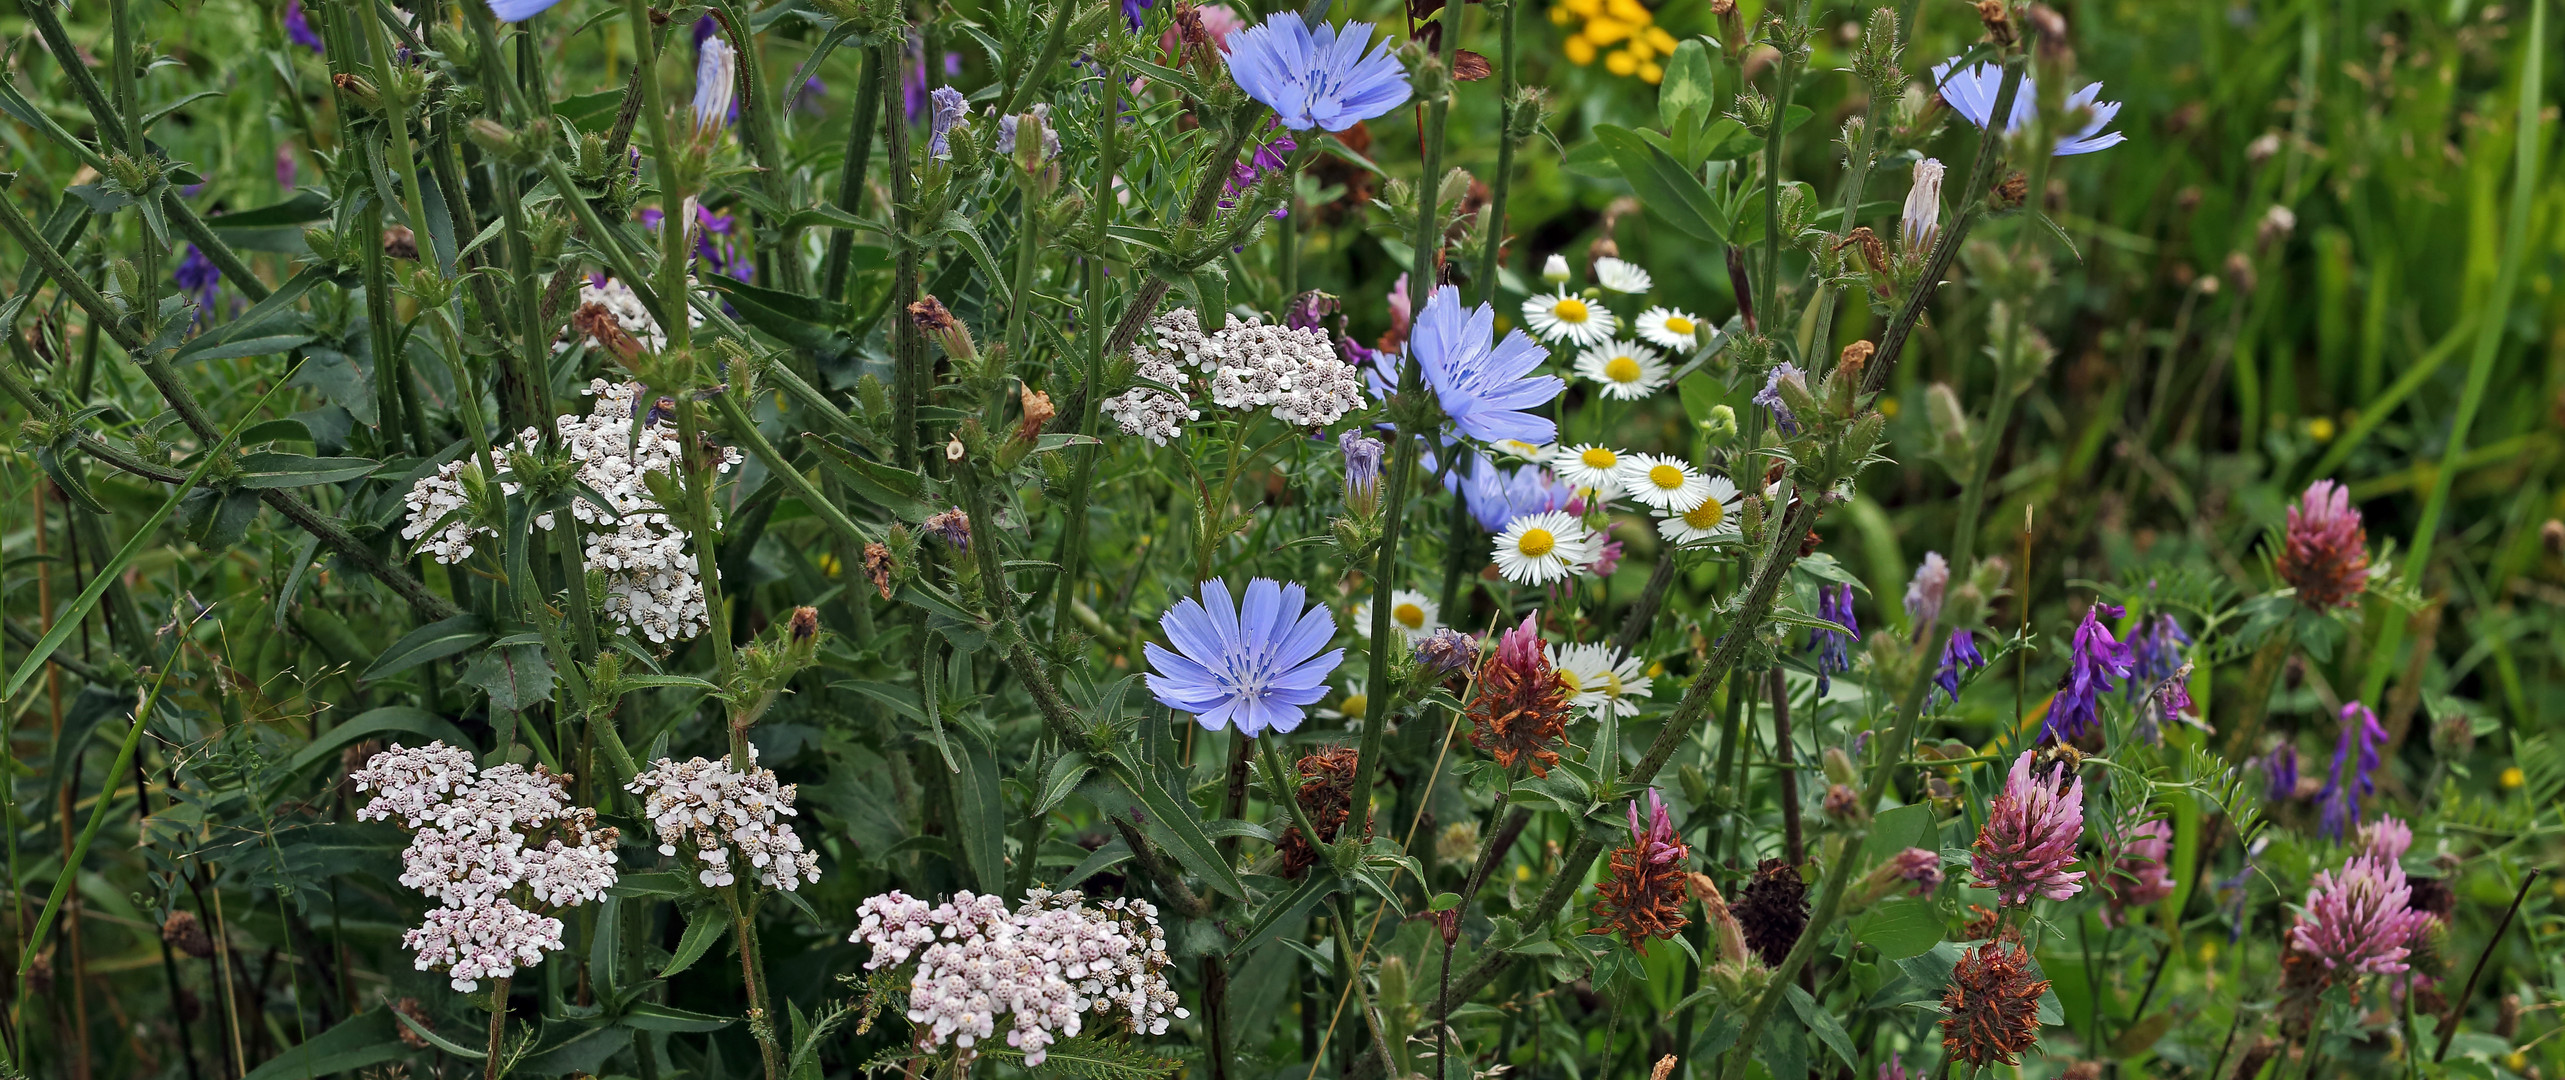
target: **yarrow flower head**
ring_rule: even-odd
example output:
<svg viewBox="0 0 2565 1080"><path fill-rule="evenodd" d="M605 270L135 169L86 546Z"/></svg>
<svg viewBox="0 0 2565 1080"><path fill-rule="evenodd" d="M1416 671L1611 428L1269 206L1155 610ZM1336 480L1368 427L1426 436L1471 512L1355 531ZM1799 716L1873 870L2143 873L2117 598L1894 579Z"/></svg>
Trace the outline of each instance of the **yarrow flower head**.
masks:
<svg viewBox="0 0 2565 1080"><path fill-rule="evenodd" d="M421 925L403 934L418 970L444 970L457 992L473 992L481 979L512 977L518 968L540 963L545 953L562 948L562 921L532 908L561 909L597 900L616 884L618 831L598 824L594 810L572 805L564 794L569 777L511 764L478 770L468 752L437 741L413 750L396 742L349 774L358 791L376 793L357 813L358 821L396 820L417 834L403 853L399 882L437 901Z"/></svg>
<svg viewBox="0 0 2565 1080"><path fill-rule="evenodd" d="M1608 876L1597 887L1595 934L1619 934L1632 949L1644 951L1647 940L1674 938L1688 922L1682 912L1689 847L1680 841L1667 809L1653 787L1648 792L1649 811L1644 823L1637 799L1628 804L1630 844L1612 852Z"/></svg>
<svg viewBox="0 0 2565 1080"><path fill-rule="evenodd" d="M1464 310L1456 287L1445 285L1435 291L1405 344L1445 415L1464 436L1490 443L1511 439L1546 445L1557 438L1555 421L1530 412L1554 399L1565 385L1558 377L1534 374L1547 359L1547 352L1521 331L1510 331L1500 340L1494 336L1494 310L1486 303Z"/></svg>
<svg viewBox="0 0 2565 1080"><path fill-rule="evenodd" d="M2380 752L2389 736L2372 711L2359 701L2347 702L2338 712L2340 733L2327 784L2318 798L2320 809L2319 832L2328 839L2341 839L2359 828L2361 801L2375 793L2374 773L2381 764Z"/></svg>
<svg viewBox="0 0 2565 1080"><path fill-rule="evenodd" d="M2369 974L2390 974L2405 971L2413 939L2433 916L2411 906L2412 891L2402 868L2393 860L2362 853L2349 859L2339 872L2317 872L2303 909L2288 933L2291 947L2321 965L2328 974L2347 979Z"/></svg>
<svg viewBox="0 0 2565 1080"><path fill-rule="evenodd" d="M1307 605L1304 587L1259 577L1248 582L1242 605L1234 602L1226 582L1215 578L1202 583L1200 599L1183 598L1159 622L1174 649L1147 642L1143 651L1152 669L1146 680L1156 699L1172 710L1192 714L1205 729L1218 730L1232 726L1248 736L1294 730L1306 717L1305 709L1327 695L1326 677L1342 664L1344 649L1322 650L1335 631L1334 616L1322 605Z"/></svg>
<svg viewBox="0 0 2565 1080"><path fill-rule="evenodd" d="M1472 724L1471 743L1494 758L1500 767L1510 769L1522 761L1534 775L1546 777L1548 768L1559 761L1558 745L1570 714L1569 689L1552 666L1538 629L1536 611L1500 636L1495 656L1483 666L1466 713Z"/></svg>
<svg viewBox="0 0 2565 1080"><path fill-rule="evenodd" d="M1374 28L1370 23L1352 22L1340 29L1323 22L1313 28L1295 11L1278 11L1261 23L1227 37L1227 60L1233 81L1251 98L1275 110L1278 123L1291 130L1318 128L1337 133L1393 110L1408 101L1412 91L1404 68L1386 39L1368 50Z"/></svg>
<svg viewBox="0 0 2565 1080"><path fill-rule="evenodd" d="M2083 830L2083 785L2080 777L2034 776L2033 751L2025 750L2014 762L2002 791L1996 796L1973 849L1972 865L1978 886L1995 890L2002 904L2022 907L2036 897L2064 900L2081 891L2085 872L2068 869L2078 862L2076 848Z"/></svg>
<svg viewBox="0 0 2565 1080"><path fill-rule="evenodd" d="M1155 907L1143 899L1117 899L1090 906L1078 891L1055 893L1037 887L1011 912L998 897L961 892L946 903L932 906L897 891L870 897L859 906L860 923L847 940L871 947L867 971L911 966L907 1014L915 1046L927 1052L951 1043L966 1062L977 1056L979 1041L993 1037L1000 1017L1011 1021L1005 1042L1022 1053L1027 1067L1039 1067L1056 1041L1081 1035L1090 1015L1115 1023L1123 1031L1163 1036L1172 1020L1189 1017L1163 974L1171 964Z"/></svg>
<svg viewBox="0 0 2565 1080"><path fill-rule="evenodd" d="M1203 332L1198 311L1180 308L1155 317L1150 336L1132 349L1138 377L1159 386L1139 385L1102 403L1102 411L1118 421L1124 431L1163 446L1188 422L1201 416L1193 398L1202 394L1213 407L1236 410L1265 409L1286 424L1307 429L1328 426L1363 404L1362 383L1355 368L1344 361L1323 331L1266 324L1254 316L1233 319L1219 332ZM1200 379L1188 373L1189 367L1204 373Z"/></svg>
<svg viewBox="0 0 2565 1080"><path fill-rule="evenodd" d="M2045 737L2062 744L2082 737L2099 725L2099 695L2113 689L2112 678L2128 679L2132 674L2136 660L2130 645L2117 641L2100 619L2122 617L2125 608L2097 601L2091 605L2072 637L2067 672L2060 684L2046 720Z"/></svg>
<svg viewBox="0 0 2565 1080"><path fill-rule="evenodd" d="M633 779L626 790L643 797L643 816L651 822L662 856L689 857L700 882L709 887L731 886L743 872L766 887L790 891L819 880L817 853L807 850L786 818L793 817L797 786L779 784L773 771L756 767L743 774L726 757L714 760L697 757L681 763L663 757Z"/></svg>
<svg viewBox="0 0 2565 1080"><path fill-rule="evenodd" d="M2370 571L2361 514L2349 504L2348 490L2331 480L2321 480L2309 485L2298 504L2289 508L2283 546L2276 559L2278 574L2295 589L2299 603L2310 610L2321 612L2354 605L2365 590Z"/></svg>
<svg viewBox="0 0 2565 1080"><path fill-rule="evenodd" d="M1933 67L1933 82L1944 101L1978 128L1990 130L2004 72L2000 66L1984 62L1961 67L1956 56ZM2108 148L2125 141L2124 132L2101 132L2119 112L2121 102L2099 102L2100 82L2087 83L2066 98L2064 108L2070 120L2080 113L2087 122L2079 130L2059 138L2054 149L2054 156L2080 155ZM2034 80L2025 74L2021 80L2004 131L2008 134L2023 128L2036 116L2038 95Z"/></svg>

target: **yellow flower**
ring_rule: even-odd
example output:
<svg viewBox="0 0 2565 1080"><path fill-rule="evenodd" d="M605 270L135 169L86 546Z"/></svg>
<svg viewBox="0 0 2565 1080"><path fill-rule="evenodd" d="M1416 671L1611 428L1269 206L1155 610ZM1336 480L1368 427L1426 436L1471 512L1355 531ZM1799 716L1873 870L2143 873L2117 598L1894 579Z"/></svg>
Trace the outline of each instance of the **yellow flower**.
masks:
<svg viewBox="0 0 2565 1080"><path fill-rule="evenodd" d="M2318 442L2329 442L2336 433L2335 424L2331 418L2319 416L2311 419L2307 422L2307 433Z"/></svg>
<svg viewBox="0 0 2565 1080"><path fill-rule="evenodd" d="M1603 13L1603 0L1562 0L1563 5L1577 16L1590 19Z"/></svg>
<svg viewBox="0 0 2565 1080"><path fill-rule="evenodd" d="M2203 941L2198 951L2200 963L2205 966L2214 963L2219 953L2218 943L2212 939Z"/></svg>
<svg viewBox="0 0 2565 1080"><path fill-rule="evenodd" d="M1625 49L1632 54L1635 60L1645 63L1653 59L1656 54L1654 49L1648 43L1644 33L1634 33Z"/></svg>
<svg viewBox="0 0 2565 1080"><path fill-rule="evenodd" d="M1582 31L1582 36L1596 46L1611 45L1628 37L1634 31L1631 26L1623 22L1608 18L1598 17L1590 20Z"/></svg>
<svg viewBox="0 0 2565 1080"><path fill-rule="evenodd" d="M1597 52L1596 47L1582 35L1568 37L1563 46L1563 52L1570 61L1579 66L1587 66L1592 64L1596 58Z"/></svg>
<svg viewBox="0 0 2565 1080"><path fill-rule="evenodd" d="M1876 402L1876 407L1886 419L1894 419L1899 414L1899 404L1894 396L1883 396Z"/></svg>
<svg viewBox="0 0 2565 1080"><path fill-rule="evenodd" d="M1637 0L1605 0L1605 8L1614 19L1636 26L1647 26L1653 23L1652 13Z"/></svg>
<svg viewBox="0 0 2565 1080"><path fill-rule="evenodd" d="M1620 76L1630 76L1636 72L1639 61L1629 50L1617 50L1605 57L1605 66L1612 74Z"/></svg>
<svg viewBox="0 0 2565 1080"><path fill-rule="evenodd" d="M1661 84L1664 74L1663 66L1651 61L1640 63L1638 70L1638 77L1649 84Z"/></svg>
<svg viewBox="0 0 2565 1080"><path fill-rule="evenodd" d="M1650 25L1642 33L1644 38L1654 50L1661 54L1670 55L1675 51L1678 41L1660 26Z"/></svg>
<svg viewBox="0 0 2565 1080"><path fill-rule="evenodd" d="M833 553L823 552L818 556L818 563L825 577L834 578L838 576L842 568L840 562Z"/></svg>
<svg viewBox="0 0 2565 1080"><path fill-rule="evenodd" d="M2512 766L2504 769L2499 775L2498 782L2503 789L2515 789L2521 787L2525 782L2525 773L2519 766Z"/></svg>
<svg viewBox="0 0 2565 1080"><path fill-rule="evenodd" d="M1576 20L1577 16L1565 6L1558 6L1550 8L1548 14L1554 25L1564 27L1569 25Z"/></svg>

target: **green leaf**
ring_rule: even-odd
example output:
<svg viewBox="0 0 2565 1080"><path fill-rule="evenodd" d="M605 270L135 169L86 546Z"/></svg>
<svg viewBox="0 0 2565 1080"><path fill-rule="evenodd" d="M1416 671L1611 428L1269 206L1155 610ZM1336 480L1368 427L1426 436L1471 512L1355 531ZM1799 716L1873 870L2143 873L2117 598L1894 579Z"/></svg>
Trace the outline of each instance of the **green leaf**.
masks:
<svg viewBox="0 0 2565 1080"><path fill-rule="evenodd" d="M716 905L705 903L691 906L687 912L688 922L678 946L667 965L660 972L658 978L669 978L687 969L703 957L722 937L728 926L726 915Z"/></svg>
<svg viewBox="0 0 2565 1080"><path fill-rule="evenodd" d="M431 1028L416 1021L406 1014L395 1010L383 1010L389 1013L400 1026L446 1053L467 1060L486 1060L488 1055L486 1050L463 1046L438 1034Z"/></svg>
<svg viewBox="0 0 2565 1080"><path fill-rule="evenodd" d="M1940 845L1935 838L1936 822L1929 803L1915 803L1883 811L1876 816L1865 843L1863 856L1865 865L1875 865L1908 848L1920 848L1937 851Z"/></svg>
<svg viewBox="0 0 2565 1080"><path fill-rule="evenodd" d="M387 1009L378 1007L344 1021L317 1036L287 1050L247 1073L241 1080L299 1080L354 1071L393 1060L408 1054L408 1048L398 1039L395 1024Z"/></svg>
<svg viewBox="0 0 2565 1080"><path fill-rule="evenodd" d="M1703 45L1697 38L1681 41L1665 63L1658 106L1659 124L1680 137L1715 113L1715 80Z"/></svg>
<svg viewBox="0 0 2565 1080"><path fill-rule="evenodd" d="M516 713L550 699L556 676L542 646L533 644L515 644L486 650L473 658L461 676L461 682L487 692L492 710Z"/></svg>
<svg viewBox="0 0 2565 1080"><path fill-rule="evenodd" d="M626 1026L647 1031L694 1033L716 1031L737 1022L737 1018L722 1017L647 1002L635 1004L619 1021Z"/></svg>
<svg viewBox="0 0 2565 1080"><path fill-rule="evenodd" d="M201 350L183 350L180 359L188 361L203 361L257 357L283 354L317 340L317 336L305 333L295 333L253 337L230 341Z"/></svg>
<svg viewBox="0 0 2565 1080"><path fill-rule="evenodd" d="M288 776L296 775L336 753L343 747L362 740L393 733L409 733L470 750L473 744L461 731L448 721L424 710L402 706L388 706L369 710L337 725L317 736L291 758L285 771Z"/></svg>
<svg viewBox="0 0 2565 1080"><path fill-rule="evenodd" d="M1298 916L1341 886L1341 878L1323 867L1316 867L1289 893L1269 899L1258 911L1245 936L1227 952L1232 965L1241 963L1261 946L1283 930Z"/></svg>
<svg viewBox="0 0 2565 1080"><path fill-rule="evenodd" d="M1710 194L1701 182L1661 147L1655 146L1630 129L1613 125L1596 125L1596 138L1605 146L1650 215L1698 241L1726 243L1727 237L1718 223L1720 215Z"/></svg>
<svg viewBox="0 0 2565 1080"><path fill-rule="evenodd" d="M958 732L960 774L952 778L952 800L967 868L985 894L1003 894L1007 887L1005 856L1006 808L1001 788L999 766L990 748L968 724L956 724L950 729Z"/></svg>
<svg viewBox="0 0 2565 1080"><path fill-rule="evenodd" d="M385 650L359 677L361 681L378 680L425 663L456 654L488 639L489 635L478 615L466 614L414 629Z"/></svg>
<svg viewBox="0 0 2565 1080"><path fill-rule="evenodd" d="M1047 1061L1040 1069L1045 1073L1057 1072L1079 1080L1156 1080L1173 1075L1184 1066L1182 1062L1158 1056L1137 1043L1110 1041L1086 1035L1057 1040L1047 1048ZM991 1041L981 1046L984 1053L1021 1060L1021 1052Z"/></svg>
<svg viewBox="0 0 2565 1080"><path fill-rule="evenodd" d="M1945 922L1930 901L1908 897L1897 897L1883 901L1865 915L1853 931L1857 939L1879 950L1882 958L1893 961L1920 955L1942 942Z"/></svg>
<svg viewBox="0 0 2565 1080"><path fill-rule="evenodd" d="M1218 892L1243 901L1246 897L1246 887L1195 819L1199 811L1188 801L1180 801L1149 776L1129 769L1118 770L1117 778L1144 807L1149 817L1140 824L1153 838L1158 840L1187 870L1207 880Z"/></svg>
<svg viewBox="0 0 2565 1080"><path fill-rule="evenodd" d="M242 473L238 480L239 487L252 489L293 488L341 482L366 476L379 466L373 459L350 457L317 457L295 454L263 451L244 455L240 462Z"/></svg>
<svg viewBox="0 0 2565 1080"><path fill-rule="evenodd" d="M1835 1016L1818 1005L1808 991L1795 984L1787 984L1785 989L1793 1009L1807 1026L1838 1055L1848 1068L1858 1070L1860 1066L1859 1055L1855 1052L1849 1035Z"/></svg>

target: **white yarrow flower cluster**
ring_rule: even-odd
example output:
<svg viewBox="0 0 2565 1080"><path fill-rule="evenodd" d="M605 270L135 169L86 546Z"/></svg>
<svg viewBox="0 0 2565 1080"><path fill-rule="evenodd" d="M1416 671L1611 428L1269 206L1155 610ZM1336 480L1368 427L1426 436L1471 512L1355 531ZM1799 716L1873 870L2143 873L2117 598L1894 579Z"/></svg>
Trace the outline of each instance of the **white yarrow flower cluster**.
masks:
<svg viewBox="0 0 2565 1080"><path fill-rule="evenodd" d="M482 979L513 977L518 967L538 964L544 953L562 948L560 920L527 907L566 908L598 899L617 882L617 829L599 826L593 809L571 805L564 791L568 778L510 763L477 771L468 752L437 741L415 750L396 743L350 775L358 790L376 793L357 813L358 820L396 820L417 833L404 853L400 882L439 902L422 924L403 935L419 970L447 970L455 991L474 992Z"/></svg>
<svg viewBox="0 0 2565 1080"><path fill-rule="evenodd" d="M806 849L792 827L780 819L795 816L796 785L780 785L772 770L760 768L744 774L732 767L727 757L711 761L700 757L680 763L663 757L635 778L627 790L645 797L644 815L650 819L662 856L678 856L682 847L695 857L699 882L712 887L735 885L742 868L760 884L788 891L820 879L816 853Z"/></svg>
<svg viewBox="0 0 2565 1080"><path fill-rule="evenodd" d="M914 963L907 1016L921 1050L953 1043L968 1059L979 1041L994 1036L1000 1016L1011 1018L1006 1043L1023 1053L1026 1067L1040 1067L1056 1040L1080 1035L1089 1012L1119 1021L1127 1031L1163 1035L1171 1020L1188 1017L1162 973L1170 963L1155 908L1144 900L1118 899L1090 907L1080 893L1036 889L1011 913L999 898L964 892L935 907L896 891L869 898L860 906L861 922L848 940L873 947L867 971Z"/></svg>
<svg viewBox="0 0 2565 1080"><path fill-rule="evenodd" d="M1138 376L1147 381L1186 391L1183 397L1152 386L1139 386L1106 400L1100 408L1126 432L1163 446L1201 413L1188 398L1199 391L1215 405L1227 409L1269 409L1276 418L1298 427L1325 427L1363 405L1363 384L1358 371L1339 356L1324 332L1264 324L1253 316L1236 319L1217 333L1203 333L1197 311L1177 308L1154 318L1150 337L1132 350ZM1187 373L1190 368L1203 373L1199 379Z"/></svg>
<svg viewBox="0 0 2565 1080"><path fill-rule="evenodd" d="M598 401L587 417L557 416L557 435L577 467L577 480L612 504L613 522L584 493L570 504L572 516L590 527L583 532L584 565L606 577L605 613L625 633L638 631L658 645L691 638L708 628L710 620L688 533L674 524L648 488L647 474L672 472L679 460L680 448L673 425L661 420L633 424L640 385L595 379L586 391ZM436 473L418 480L404 498L411 515L402 535L441 564L469 559L477 535L498 536L493 524L470 520L467 495L464 471L478 468L476 459L466 458L443 465ZM724 473L743 460L736 448L723 448L715 467ZM491 463L504 472L509 468L510 448L492 448ZM518 435L518 448L534 446L540 434L530 427ZM549 532L557 524L554 513L536 515L534 525ZM500 480L500 491L511 496L521 489L517 482Z"/></svg>

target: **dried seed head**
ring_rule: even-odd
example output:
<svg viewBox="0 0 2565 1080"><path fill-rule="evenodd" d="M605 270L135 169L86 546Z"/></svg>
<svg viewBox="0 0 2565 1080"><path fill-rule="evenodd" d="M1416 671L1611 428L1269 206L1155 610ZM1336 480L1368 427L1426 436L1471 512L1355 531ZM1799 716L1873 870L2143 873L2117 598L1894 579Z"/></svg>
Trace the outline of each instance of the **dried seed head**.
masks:
<svg viewBox="0 0 2565 1080"><path fill-rule="evenodd" d="M1468 710L1472 744L1491 755L1501 767L1511 769L1518 761L1525 762L1532 773L1543 778L1560 757L1557 748L1570 715L1568 689L1552 668L1541 645L1535 615L1527 615L1522 625L1503 634L1495 658L1485 665Z"/></svg>
<svg viewBox="0 0 2565 1080"><path fill-rule="evenodd" d="M1779 859L1764 859L1733 905L1747 944L1769 965L1779 966L1805 929L1808 916L1806 886L1797 868Z"/></svg>
<svg viewBox="0 0 2565 1080"><path fill-rule="evenodd" d="M1318 843L1333 843L1351 816L1350 791L1359 763L1359 751L1347 746L1330 746L1313 751L1296 764L1299 784L1294 796L1320 834ZM1283 876L1296 881L1321 860L1319 850L1295 824L1289 827L1277 846L1284 862ZM1367 838L1370 823L1366 822Z"/></svg>
<svg viewBox="0 0 2565 1080"><path fill-rule="evenodd" d="M883 599L888 600L892 597L891 583L894 560L888 547L882 542L876 541L865 544L862 554L864 572L867 578L874 583Z"/></svg>
<svg viewBox="0 0 2565 1080"><path fill-rule="evenodd" d="M2017 39L2017 33L2010 20L2008 9L2002 0L1978 0L1976 5L1977 11L1990 39L1999 46L2010 47Z"/></svg>
<svg viewBox="0 0 2565 1080"><path fill-rule="evenodd" d="M390 225L384 229L382 238L385 254L395 259L414 260L419 259L419 251L414 232L406 226Z"/></svg>
<svg viewBox="0 0 2565 1080"><path fill-rule="evenodd" d="M201 922L192 912L181 910L172 912L161 928L163 942L193 958L204 959L213 956L214 947Z"/></svg>
<svg viewBox="0 0 2565 1080"><path fill-rule="evenodd" d="M1954 969L1942 999L1946 1016L1941 1022L1945 1048L1951 1059L1978 1066L1992 1064L2015 1065L2019 1054L2036 1044L2039 1032L2038 1001L2050 982L2032 977L2027 951L2015 942L1988 942L1965 954Z"/></svg>

